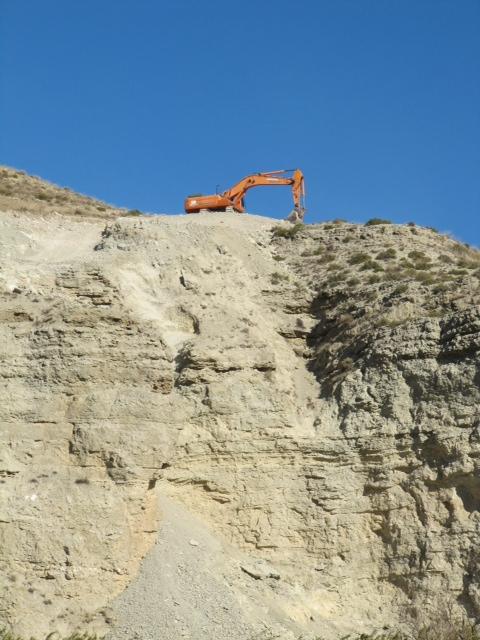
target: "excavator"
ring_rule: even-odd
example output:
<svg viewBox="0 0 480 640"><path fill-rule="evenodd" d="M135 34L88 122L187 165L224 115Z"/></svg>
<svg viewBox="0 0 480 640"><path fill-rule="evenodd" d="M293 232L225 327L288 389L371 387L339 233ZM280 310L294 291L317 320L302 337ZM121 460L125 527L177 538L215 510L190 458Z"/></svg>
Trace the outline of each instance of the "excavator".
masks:
<svg viewBox="0 0 480 640"><path fill-rule="evenodd" d="M273 186L292 185L294 208L287 219L293 222L302 221L305 213L304 199L305 195L304 176L300 169L292 169L253 174L244 178L226 191L212 195L196 195L188 196L185 201L185 212L189 214L207 211L234 211L240 213L245 212L245 193L253 187L262 186Z"/></svg>

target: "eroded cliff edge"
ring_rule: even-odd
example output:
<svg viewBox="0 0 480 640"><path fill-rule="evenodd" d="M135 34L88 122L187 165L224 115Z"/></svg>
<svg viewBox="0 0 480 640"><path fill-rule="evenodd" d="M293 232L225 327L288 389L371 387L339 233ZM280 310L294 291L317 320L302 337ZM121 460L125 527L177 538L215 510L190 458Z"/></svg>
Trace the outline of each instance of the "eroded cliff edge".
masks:
<svg viewBox="0 0 480 640"><path fill-rule="evenodd" d="M471 617L480 617L479 564L480 342L479 253L433 231L411 226L330 224L308 225L283 238L270 219L220 214L180 217L97 219L6 210L0 220L1 439L1 512L0 517L2 590L0 617L25 634L104 625L110 603L134 577L162 522L154 492L162 485L232 547L269 563L282 578L263 585L298 630L318 631L331 622L340 630L366 629L431 615L448 602Z"/></svg>

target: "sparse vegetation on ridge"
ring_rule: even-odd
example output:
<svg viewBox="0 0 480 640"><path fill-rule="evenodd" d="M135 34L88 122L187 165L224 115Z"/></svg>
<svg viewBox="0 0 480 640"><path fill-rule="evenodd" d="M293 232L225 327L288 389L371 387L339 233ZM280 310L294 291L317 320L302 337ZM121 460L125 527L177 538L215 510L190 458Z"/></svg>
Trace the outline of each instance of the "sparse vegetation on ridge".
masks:
<svg viewBox="0 0 480 640"><path fill-rule="evenodd" d="M381 225L392 224L391 220L379 218L373 218L368 220L365 224L365 226L370 226Z"/></svg>
<svg viewBox="0 0 480 640"><path fill-rule="evenodd" d="M0 167L0 209L24 212L44 215L53 214L72 215L77 216L111 218L124 214L125 210L114 207L104 202L91 197L77 193L68 188L62 187L9 167Z"/></svg>
<svg viewBox="0 0 480 640"><path fill-rule="evenodd" d="M336 225L329 223L306 227L301 239L302 245L300 252L291 251L286 244L278 245L279 254L285 257L286 267L291 266L296 273L304 273L328 310L331 330L335 332L339 350L356 336L377 328L395 329L424 318L440 320L450 313L451 305L458 298L475 296L480 278L480 252L461 244L449 237L415 225L395 225L381 219L374 219L365 225L344 224ZM356 322L346 328L337 317L353 309ZM366 233L364 226L371 228ZM410 231L416 232L412 238Z"/></svg>

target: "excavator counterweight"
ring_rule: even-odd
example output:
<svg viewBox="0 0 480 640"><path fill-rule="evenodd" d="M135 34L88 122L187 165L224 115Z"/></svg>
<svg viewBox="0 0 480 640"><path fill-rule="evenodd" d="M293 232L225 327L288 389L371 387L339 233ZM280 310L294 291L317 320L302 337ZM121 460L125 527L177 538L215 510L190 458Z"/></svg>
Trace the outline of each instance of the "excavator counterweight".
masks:
<svg viewBox="0 0 480 640"><path fill-rule="evenodd" d="M303 173L298 169L293 170L284 170L253 174L244 178L231 188L221 194L192 196L187 197L185 201L185 213L198 213L202 211L223 211L232 210L242 214L245 210L245 194L250 188L258 186L278 186L291 185L294 203L294 209L288 219L302 220L305 212L304 200L305 192L304 178Z"/></svg>

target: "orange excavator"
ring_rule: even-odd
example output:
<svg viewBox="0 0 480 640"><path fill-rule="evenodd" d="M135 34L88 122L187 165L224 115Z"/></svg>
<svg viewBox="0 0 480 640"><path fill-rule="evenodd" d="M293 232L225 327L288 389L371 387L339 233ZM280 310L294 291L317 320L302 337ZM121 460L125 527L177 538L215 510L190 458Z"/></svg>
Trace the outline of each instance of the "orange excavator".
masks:
<svg viewBox="0 0 480 640"><path fill-rule="evenodd" d="M185 201L185 212L189 214L207 211L235 211L242 214L245 210L245 195L248 190L257 186L273 186L292 185L294 208L288 219L294 221L303 220L305 210L304 201L305 193L304 178L303 173L298 169L294 170L282 170L263 173L258 173L245 177L231 188L219 194L209 195L196 195L188 196Z"/></svg>

